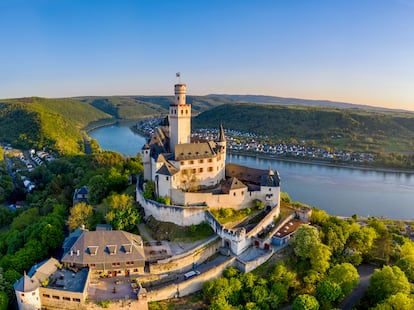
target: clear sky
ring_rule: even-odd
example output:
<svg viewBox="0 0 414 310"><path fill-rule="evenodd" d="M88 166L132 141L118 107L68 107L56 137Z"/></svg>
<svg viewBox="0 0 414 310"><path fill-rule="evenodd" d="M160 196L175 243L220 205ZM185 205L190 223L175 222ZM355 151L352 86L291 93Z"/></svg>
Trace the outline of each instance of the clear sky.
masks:
<svg viewBox="0 0 414 310"><path fill-rule="evenodd" d="M203 95L211 93L242 94L256 94L309 99L324 99L371 105L414 110L414 0L189 0L130 0L0 0L0 98L32 96L55 97L90 95L172 95L176 72L180 71L190 95Z"/></svg>

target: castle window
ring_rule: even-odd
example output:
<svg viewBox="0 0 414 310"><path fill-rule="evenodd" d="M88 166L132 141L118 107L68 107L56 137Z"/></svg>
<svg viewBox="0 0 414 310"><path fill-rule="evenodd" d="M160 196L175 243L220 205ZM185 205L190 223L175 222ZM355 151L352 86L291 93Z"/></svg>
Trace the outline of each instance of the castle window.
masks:
<svg viewBox="0 0 414 310"><path fill-rule="evenodd" d="M196 169L192 169L192 172L195 173L196 173Z"/></svg>
<svg viewBox="0 0 414 310"><path fill-rule="evenodd" d="M213 167L208 167L208 171L211 172L213 171Z"/></svg>
<svg viewBox="0 0 414 310"><path fill-rule="evenodd" d="M32 292L33 297L36 293L37 292Z"/></svg>
<svg viewBox="0 0 414 310"><path fill-rule="evenodd" d="M78 298L72 298L72 301L79 302L80 302L80 299Z"/></svg>
<svg viewBox="0 0 414 310"><path fill-rule="evenodd" d="M271 191L271 188L269 188L269 191Z"/></svg>
<svg viewBox="0 0 414 310"><path fill-rule="evenodd" d="M24 297L24 293L21 293L21 297Z"/></svg>
<svg viewBox="0 0 414 310"><path fill-rule="evenodd" d="M209 157L208 162L211 163L212 161L211 157L210 159Z"/></svg>
<svg viewBox="0 0 414 310"><path fill-rule="evenodd" d="M181 110L181 115L183 115L183 110Z"/></svg>
<svg viewBox="0 0 414 310"><path fill-rule="evenodd" d="M43 297L48 298L50 298L50 295L48 294L43 294Z"/></svg>
<svg viewBox="0 0 414 310"><path fill-rule="evenodd" d="M53 295L52 298L54 299L58 299L59 301L60 297L56 295Z"/></svg>
<svg viewBox="0 0 414 310"><path fill-rule="evenodd" d="M202 173L203 172L203 168L199 168L199 172Z"/></svg>
<svg viewBox="0 0 414 310"><path fill-rule="evenodd" d="M179 98L181 97L177 96L177 100L181 99Z"/></svg>
<svg viewBox="0 0 414 310"><path fill-rule="evenodd" d="M183 161L180 162L181 165L185 165L185 162ZM180 154L183 155L183 153Z"/></svg>
<svg viewBox="0 0 414 310"><path fill-rule="evenodd" d="M236 192L235 193L234 191L233 196L236 196Z"/></svg>
<svg viewBox="0 0 414 310"><path fill-rule="evenodd" d="M167 177L166 175L166 181L170 180L169 179L168 175Z"/></svg>
<svg viewBox="0 0 414 310"><path fill-rule="evenodd" d="M204 161L205 160L201 159L200 158L199 163L204 163Z"/></svg>
<svg viewBox="0 0 414 310"><path fill-rule="evenodd" d="M242 190L241 195L244 195L244 191L243 192Z"/></svg>
<svg viewBox="0 0 414 310"><path fill-rule="evenodd" d="M194 164L194 161L192 160L190 160L189 164Z"/></svg>
<svg viewBox="0 0 414 310"><path fill-rule="evenodd" d="M90 267L93 268L91 267L96 267L96 264L92 263L93 264L89 264L89 268Z"/></svg>
<svg viewBox="0 0 414 310"><path fill-rule="evenodd" d="M63 300L70 301L70 297L62 297Z"/></svg>
<svg viewBox="0 0 414 310"><path fill-rule="evenodd" d="M188 114L188 110L186 110L186 114Z"/></svg>

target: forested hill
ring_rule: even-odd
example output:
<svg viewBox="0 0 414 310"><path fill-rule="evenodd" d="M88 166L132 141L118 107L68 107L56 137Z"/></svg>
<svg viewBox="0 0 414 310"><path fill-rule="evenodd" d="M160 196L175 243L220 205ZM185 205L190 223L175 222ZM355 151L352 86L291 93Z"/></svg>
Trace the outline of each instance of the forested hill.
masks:
<svg viewBox="0 0 414 310"><path fill-rule="evenodd" d="M344 149L367 149L375 151L407 151L412 152L414 148L414 114L397 112L383 112L343 109L327 109L310 107L292 106L247 104L240 103L238 104L226 104L202 113L196 117L193 123L195 128L207 128L216 127L221 121L224 128L248 132L252 132L282 140L287 141L294 137L296 141L304 140L308 141L313 140L320 146L340 147Z"/></svg>
<svg viewBox="0 0 414 310"><path fill-rule="evenodd" d="M402 110L393 110L385 108L358 104L341 102L326 100L298 99L300 98L289 98L273 96L257 95L238 95L216 94L211 94L206 96L206 97L217 100L229 101L233 101L235 103L251 103L262 104L298 106L317 107L333 108L350 109L357 109L379 111L393 111L406 112Z"/></svg>
<svg viewBox="0 0 414 310"><path fill-rule="evenodd" d="M32 97L30 98L0 100L0 140L6 142L11 143L13 146L25 148L38 148L46 147L58 151L71 154L79 153L82 149L82 138L80 130L86 125L94 121L101 119L110 118L111 116L87 104L71 99L49 99Z"/></svg>
<svg viewBox="0 0 414 310"><path fill-rule="evenodd" d="M15 147L40 149L44 147L67 154L76 154L83 152L83 141L81 130L89 126L89 128L110 121L130 119L137 119L145 117L165 116L168 112L168 107L175 98L171 96L114 96L112 97L85 97L50 99L34 97L15 99L0 99L0 142L10 143ZM223 103L214 99L204 97L188 96L187 101L193 105L194 114L210 109Z"/></svg>
<svg viewBox="0 0 414 310"><path fill-rule="evenodd" d="M174 102L174 96L114 96L112 97L80 97L76 99L89 104L111 115L116 118L123 119L136 119L145 116L164 116L168 113L169 105ZM196 114L205 111L222 104L232 102L232 100L217 98L213 98L198 96L186 96L187 103L191 104L193 113Z"/></svg>

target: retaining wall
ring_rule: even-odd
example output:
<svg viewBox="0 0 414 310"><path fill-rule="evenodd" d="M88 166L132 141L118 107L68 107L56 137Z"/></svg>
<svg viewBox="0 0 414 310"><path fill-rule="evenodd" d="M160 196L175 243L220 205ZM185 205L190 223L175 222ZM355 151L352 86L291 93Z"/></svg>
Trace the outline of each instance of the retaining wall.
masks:
<svg viewBox="0 0 414 310"><path fill-rule="evenodd" d="M214 267L203 273L178 284L174 284L170 285L158 290L150 291L147 294L147 301L157 301L176 297L178 291L180 297L189 295L198 291L202 289L203 284L207 281L215 279L221 276L224 269L230 266L233 266L236 259L237 258L233 257L227 260L219 265Z"/></svg>
<svg viewBox="0 0 414 310"><path fill-rule="evenodd" d="M191 270L193 267L193 263L201 264L217 252L221 244L221 240L218 236L214 236L192 250L184 253L180 255L177 255L167 259L157 261L157 263L150 265L150 270L152 274L161 274L171 272L185 272Z"/></svg>
<svg viewBox="0 0 414 310"><path fill-rule="evenodd" d="M152 215L156 220L166 222L170 222L180 226L188 226L201 224L205 219L205 207L185 207L169 205L165 205L143 197L141 190L137 189L136 193L136 198L137 200L145 210L145 219Z"/></svg>

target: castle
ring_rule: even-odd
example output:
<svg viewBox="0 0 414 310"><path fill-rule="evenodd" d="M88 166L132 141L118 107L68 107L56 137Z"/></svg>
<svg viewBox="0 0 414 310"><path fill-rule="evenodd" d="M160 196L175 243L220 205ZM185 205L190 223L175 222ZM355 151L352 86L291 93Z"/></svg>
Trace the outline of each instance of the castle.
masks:
<svg viewBox="0 0 414 310"><path fill-rule="evenodd" d="M186 84L175 84L175 92L174 103L170 104L168 115L156 130L154 134L142 148L141 153L144 169L144 179L155 182L155 196L160 197L168 197L172 205L163 205L143 197L143 189L137 186L137 200L144 208L146 217L152 216L159 221L172 222L178 225L186 226L208 222L213 229L223 240L233 253L239 254L251 245L254 234L271 224L280 211L280 178L278 173L271 170L263 170L232 164L226 164L226 141L224 129L221 123L215 141L191 141L191 105L186 102ZM248 208L252 208L258 201L265 207L267 214L252 232L248 232L243 228L234 228L225 227L219 223L209 211L210 209L231 208L236 210Z"/></svg>

